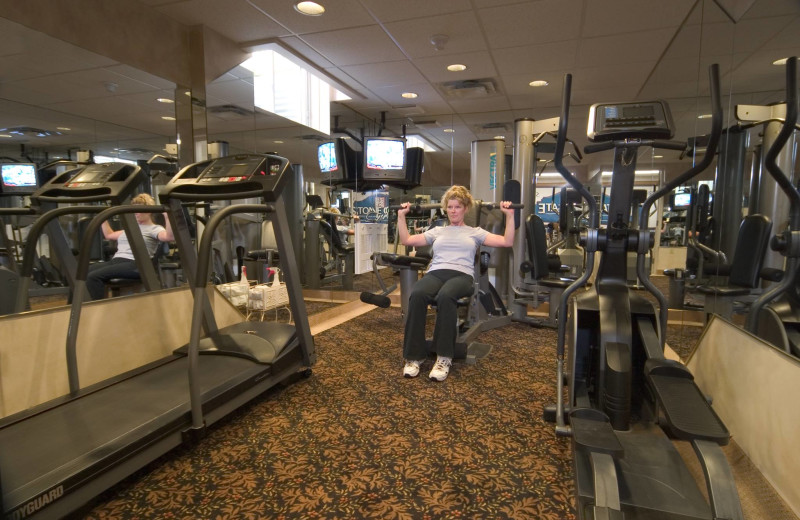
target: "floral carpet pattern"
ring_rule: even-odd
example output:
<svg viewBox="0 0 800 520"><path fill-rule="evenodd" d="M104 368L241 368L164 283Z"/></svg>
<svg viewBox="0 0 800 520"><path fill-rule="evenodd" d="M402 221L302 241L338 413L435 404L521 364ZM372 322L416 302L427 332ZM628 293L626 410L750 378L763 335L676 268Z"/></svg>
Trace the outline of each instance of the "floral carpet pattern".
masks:
<svg viewBox="0 0 800 520"><path fill-rule="evenodd" d="M314 337L318 359L311 377L267 393L210 430L209 435L194 446L176 450L114 487L77 518L98 519L278 519L301 518L352 519L572 519L572 474L569 441L555 437L553 426L542 420L542 407L555 401L555 331L515 324L483 333L478 340L493 345L493 352L473 366L456 362L446 382L438 383L426 379L432 363L426 363L420 378L403 379L401 352L402 330L399 308L377 309Z"/></svg>

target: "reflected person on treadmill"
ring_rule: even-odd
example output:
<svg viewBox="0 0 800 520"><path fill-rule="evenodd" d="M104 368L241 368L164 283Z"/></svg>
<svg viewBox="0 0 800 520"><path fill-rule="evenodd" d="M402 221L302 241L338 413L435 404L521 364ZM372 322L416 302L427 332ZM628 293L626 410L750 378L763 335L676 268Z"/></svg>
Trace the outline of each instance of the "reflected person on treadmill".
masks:
<svg viewBox="0 0 800 520"><path fill-rule="evenodd" d="M454 354L457 331L457 300L472 294L475 256L479 246L496 247L512 247L514 239L514 212L509 201L503 201L500 205L505 217L504 235L493 234L483 228L467 226L463 220L475 201L466 187L456 185L447 190L440 201L449 221L449 225L433 227L420 234L409 235L405 216L410 210L410 203L404 203L398 211L397 222L400 244L413 247L432 246L432 258L426 273L414 286L409 298L403 350L405 362L403 376L409 378L416 377L427 355L425 328L428 303L436 301L437 313L433 338L437 359L429 375L430 380L444 381L448 375Z"/></svg>
<svg viewBox="0 0 800 520"><path fill-rule="evenodd" d="M86 282L86 288L92 300L104 299L105 295L105 282L117 278L138 280L140 277L129 241L124 231L120 230L114 231L106 220L101 227L104 237L108 240L117 242L117 250L111 260L104 262L98 262L89 266L89 271ZM166 228L153 222L151 213L135 213L135 217L141 231L149 256L153 257L161 242L168 242L174 239L168 215L164 213ZM155 205L155 201L149 194L141 193L131 200L131 205Z"/></svg>

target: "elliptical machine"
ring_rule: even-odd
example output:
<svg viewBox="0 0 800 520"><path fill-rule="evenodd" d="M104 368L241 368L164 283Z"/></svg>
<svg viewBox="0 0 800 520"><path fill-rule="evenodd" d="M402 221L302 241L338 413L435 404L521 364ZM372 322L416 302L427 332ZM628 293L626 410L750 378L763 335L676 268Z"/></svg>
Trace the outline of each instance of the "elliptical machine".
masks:
<svg viewBox="0 0 800 520"><path fill-rule="evenodd" d="M580 519L658 518L663 519L742 519L741 508L732 475L720 446L728 443L729 433L683 365L664 358L667 305L665 297L651 284L644 260L653 243L653 234L646 224L652 204L711 165L722 127L718 67L714 64L709 70L713 113L711 137L704 160L646 198L639 215L639 230L629 226L637 153L640 146L680 150L686 145L661 139L671 139L673 133L669 108L662 102L593 105L590 112L589 137L594 143L584 149L585 154L614 149L614 163L607 229L599 230L595 199L561 163L569 113L571 75L565 77L555 166L571 186L580 193L590 207L590 226L582 241L588 255L584 274L565 290L560 306L560 314L566 317L569 295L585 284L593 270L595 252L603 253L594 285L572 300L569 320L559 320L557 358L557 405L545 410L545 418L556 422L556 434L572 438L577 513ZM669 437L690 441L704 470L710 500L707 503ZM626 280L628 251L636 251L638 280L659 301L660 311L658 317L651 303L630 289ZM569 329L569 370L565 371L566 334ZM565 406L563 387L568 372L569 400Z"/></svg>

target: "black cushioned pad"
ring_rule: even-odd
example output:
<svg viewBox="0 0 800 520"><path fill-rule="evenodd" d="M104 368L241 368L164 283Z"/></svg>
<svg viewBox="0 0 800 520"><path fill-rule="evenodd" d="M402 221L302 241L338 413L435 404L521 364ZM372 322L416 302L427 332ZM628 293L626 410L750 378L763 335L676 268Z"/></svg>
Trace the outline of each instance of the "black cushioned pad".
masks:
<svg viewBox="0 0 800 520"><path fill-rule="evenodd" d="M605 453L620 459L623 455L624 450L615 433L606 415L602 411L586 408L573 410L570 414L569 419L575 444L578 449L594 452Z"/></svg>
<svg viewBox="0 0 800 520"><path fill-rule="evenodd" d="M708 286L700 286L697 290L705 294L723 296L739 296L751 294L751 289L733 286L720 287Z"/></svg>
<svg viewBox="0 0 800 520"><path fill-rule="evenodd" d="M672 435L683 440L691 440L696 439L713 441L721 445L727 445L729 438L729 433L724 425L708 403L704 396L691 378L684 375L664 373L656 374L648 373L647 377L663 409L667 424L663 424Z"/></svg>
<svg viewBox="0 0 800 520"><path fill-rule="evenodd" d="M393 265L399 267L424 267L429 263L430 259L428 258L393 254L391 253L380 253L379 262L384 265Z"/></svg>
<svg viewBox="0 0 800 520"><path fill-rule="evenodd" d="M297 340L295 327L292 325L274 322L241 322L225 328L200 340L199 345L200 353L205 355L212 354L230 355L249 358L263 364L272 363L283 351ZM175 354L187 354L187 345L175 350Z"/></svg>

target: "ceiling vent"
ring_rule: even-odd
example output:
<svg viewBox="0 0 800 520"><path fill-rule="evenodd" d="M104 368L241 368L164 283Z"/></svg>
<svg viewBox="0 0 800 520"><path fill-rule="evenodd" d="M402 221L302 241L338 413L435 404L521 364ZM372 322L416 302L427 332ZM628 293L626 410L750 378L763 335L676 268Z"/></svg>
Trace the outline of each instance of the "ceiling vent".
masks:
<svg viewBox="0 0 800 520"><path fill-rule="evenodd" d="M511 124L502 122L494 122L492 123L487 123L480 126L481 129L488 131L493 131L497 130L510 131L511 129Z"/></svg>
<svg viewBox="0 0 800 520"><path fill-rule="evenodd" d="M413 104L408 104L404 105L393 105L392 110L406 117L424 114L424 110L420 106Z"/></svg>
<svg viewBox="0 0 800 520"><path fill-rule="evenodd" d="M330 139L324 136L322 136L314 134L307 134L305 135L297 136L296 139L310 141L317 141L321 142L330 140Z"/></svg>
<svg viewBox="0 0 800 520"><path fill-rule="evenodd" d="M425 129L432 129L440 127L440 123L436 120L431 119L425 120L418 119L416 120L412 120L413 126L418 128Z"/></svg>
<svg viewBox="0 0 800 520"><path fill-rule="evenodd" d="M251 111L239 106L230 104L208 107L207 112L223 120L233 120L253 117L254 113Z"/></svg>
<svg viewBox="0 0 800 520"><path fill-rule="evenodd" d="M438 87L445 96L452 99L465 99L491 96L497 93L497 89L495 80L491 78L481 78L483 79L459 80L446 82L438 84Z"/></svg>

